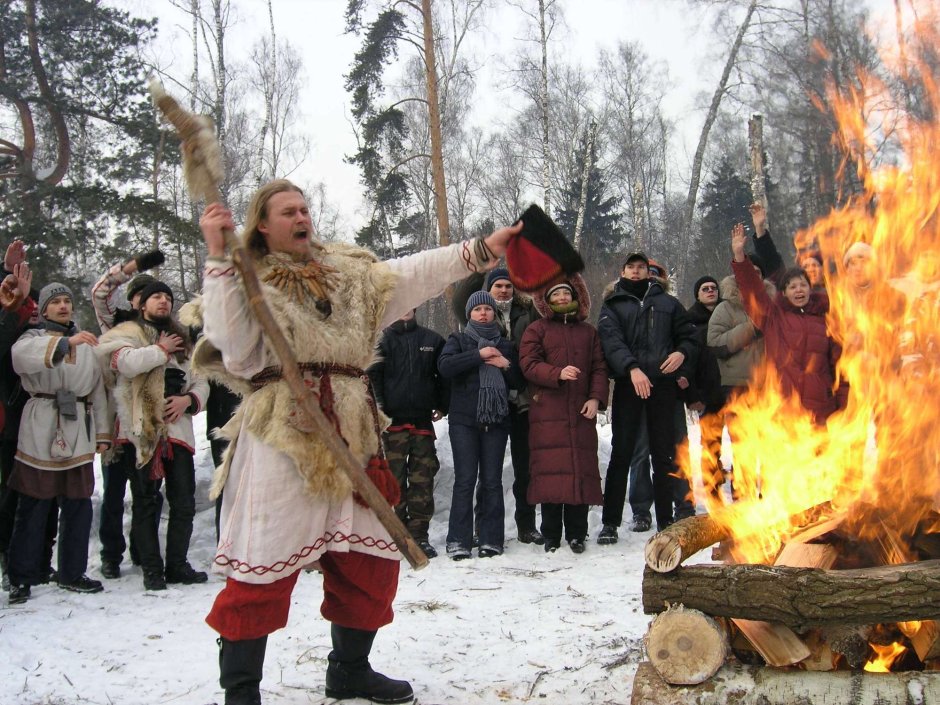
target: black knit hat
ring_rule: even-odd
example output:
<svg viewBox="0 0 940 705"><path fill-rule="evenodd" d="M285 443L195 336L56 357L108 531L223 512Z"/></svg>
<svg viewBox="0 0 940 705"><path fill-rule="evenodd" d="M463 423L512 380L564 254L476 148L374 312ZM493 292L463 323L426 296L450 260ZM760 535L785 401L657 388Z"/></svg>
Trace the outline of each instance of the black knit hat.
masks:
<svg viewBox="0 0 940 705"><path fill-rule="evenodd" d="M126 296L128 301L130 302L136 294L140 293L146 286L158 280L151 275L142 273L134 277L127 286Z"/></svg>
<svg viewBox="0 0 940 705"><path fill-rule="evenodd" d="M489 292L495 282L502 280L512 282L508 269L500 267L497 267L486 274L483 290Z"/></svg>
<svg viewBox="0 0 940 705"><path fill-rule="evenodd" d="M146 300L153 295L160 292L165 293L171 298L171 306L175 301L173 293L169 286L162 282L155 279L154 281L146 285L141 292L138 306L140 310L143 310Z"/></svg>
<svg viewBox="0 0 940 705"><path fill-rule="evenodd" d="M701 277L695 282L693 290L693 296L697 301L698 297L699 291L702 285L708 282L714 283L717 287L718 283L717 279L709 275L706 275Z"/></svg>

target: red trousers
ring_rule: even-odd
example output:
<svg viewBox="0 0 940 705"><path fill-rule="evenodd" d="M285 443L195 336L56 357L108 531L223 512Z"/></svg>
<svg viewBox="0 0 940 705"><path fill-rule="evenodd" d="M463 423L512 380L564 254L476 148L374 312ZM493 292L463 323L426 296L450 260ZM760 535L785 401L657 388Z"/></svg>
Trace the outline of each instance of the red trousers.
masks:
<svg viewBox="0 0 940 705"><path fill-rule="evenodd" d="M372 632L393 621L392 605L397 589L400 562L357 552L325 552L319 560L323 575L324 597L321 607L321 615L327 620L338 625ZM261 638L287 625L291 594L300 571L272 583L252 584L229 578L217 597L205 621L225 639L233 641Z"/></svg>

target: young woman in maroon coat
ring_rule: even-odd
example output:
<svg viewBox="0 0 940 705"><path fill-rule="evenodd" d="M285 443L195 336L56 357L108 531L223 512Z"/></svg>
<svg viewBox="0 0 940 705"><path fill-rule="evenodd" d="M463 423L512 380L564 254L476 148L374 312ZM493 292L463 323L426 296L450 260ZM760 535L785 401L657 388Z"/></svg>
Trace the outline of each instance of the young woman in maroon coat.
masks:
<svg viewBox="0 0 940 705"><path fill-rule="evenodd" d="M576 274L569 282L548 288L544 297L534 297L536 308L543 317L527 327L520 344L520 362L524 375L530 384L530 483L527 497L530 504L542 504L542 533L545 538L545 552L553 552L560 546L563 525L568 543L575 553L583 552L588 526L588 506L604 504L597 455L596 413L606 406L608 395L608 374L598 334L594 327L585 322L590 309L590 299L583 280Z"/></svg>
<svg viewBox="0 0 940 705"><path fill-rule="evenodd" d="M779 375L784 394L796 394L802 406L812 414L815 422L822 425L831 414L845 406L848 390L843 383L834 394L835 367L841 350L828 334L826 320L829 302L825 292L813 291L804 269L790 269L779 280L780 292L774 300L767 294L759 275L744 253L746 238L742 224L732 230L733 273L740 289L745 310L765 337L765 348Z"/></svg>

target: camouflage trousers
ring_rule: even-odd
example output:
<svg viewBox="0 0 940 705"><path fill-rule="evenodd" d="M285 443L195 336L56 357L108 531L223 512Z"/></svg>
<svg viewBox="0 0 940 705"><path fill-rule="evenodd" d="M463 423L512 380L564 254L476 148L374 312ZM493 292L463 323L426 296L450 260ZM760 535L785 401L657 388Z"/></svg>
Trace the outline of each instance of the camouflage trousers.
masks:
<svg viewBox="0 0 940 705"><path fill-rule="evenodd" d="M401 489L402 502L394 508L399 517L417 541L427 541L429 525L434 512L434 478L440 467L435 447L435 438L430 435L413 434L406 430L382 434L390 469L398 481Z"/></svg>

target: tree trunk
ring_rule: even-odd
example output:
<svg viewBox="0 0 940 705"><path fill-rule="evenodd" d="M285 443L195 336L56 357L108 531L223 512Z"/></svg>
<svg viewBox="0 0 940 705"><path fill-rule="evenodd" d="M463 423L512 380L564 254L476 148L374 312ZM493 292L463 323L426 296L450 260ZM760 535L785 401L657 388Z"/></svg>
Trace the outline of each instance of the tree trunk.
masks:
<svg viewBox="0 0 940 705"><path fill-rule="evenodd" d="M437 214L439 244L443 246L450 243L450 231L444 168L437 70L433 31L431 0L422 0L422 7L424 54L427 88L427 98L429 114L429 127L431 146L431 168L435 194L435 207Z"/></svg>
<svg viewBox="0 0 940 705"><path fill-rule="evenodd" d="M579 250L587 202L590 172L593 165L593 151L597 130L597 122L592 119L588 127L586 145L582 175L581 190L579 200L579 204L573 240L574 248Z"/></svg>
<svg viewBox="0 0 940 705"><path fill-rule="evenodd" d="M798 631L829 624L872 624L934 619L940 618L940 559L922 562L865 569L827 571L814 569L759 565L701 566L681 567L670 573L658 573L648 568L644 572L643 589L644 611L648 614L660 613L671 604L681 604L717 616L780 622Z"/></svg>
<svg viewBox="0 0 940 705"><path fill-rule="evenodd" d="M753 202L762 204L766 214L768 209L764 179L764 162L763 157L764 153L763 138L763 117L759 114L754 114L748 122L748 141L751 171L750 182ZM769 213L768 215L768 228L769 226Z"/></svg>
<svg viewBox="0 0 940 705"><path fill-rule="evenodd" d="M541 115L542 141L542 176L544 199L543 208L546 213L551 215L550 197L549 144L549 106L548 83L547 37L546 22L546 0L538 0L540 33L541 57L541 68L539 98Z"/></svg>
<svg viewBox="0 0 940 705"><path fill-rule="evenodd" d="M840 671L824 673L739 665L725 665L709 681L697 686L669 686L650 663L640 663L634 679L631 705L791 705L798 703L811 703L815 705L854 705L858 703L940 703L940 673L915 672L875 673Z"/></svg>
<svg viewBox="0 0 940 705"><path fill-rule="evenodd" d="M685 207L685 216L684 220L686 231L690 231L693 219L704 156L711 127L717 118L719 106L727 86L728 79L735 64L737 55L757 4L757 0L752 0L748 6L747 12L729 52L719 83L713 95L699 139L693 160L689 189Z"/></svg>

